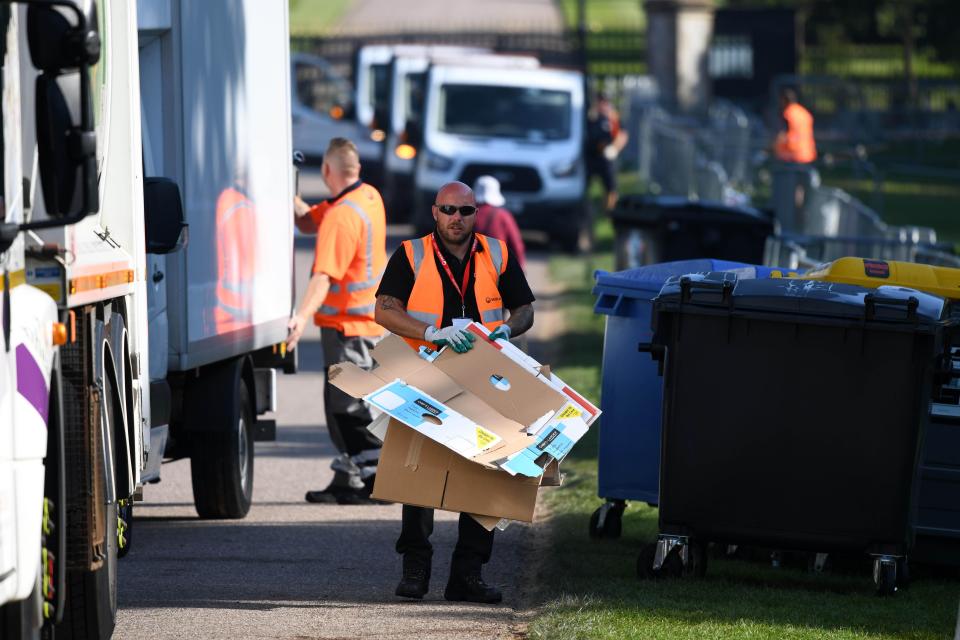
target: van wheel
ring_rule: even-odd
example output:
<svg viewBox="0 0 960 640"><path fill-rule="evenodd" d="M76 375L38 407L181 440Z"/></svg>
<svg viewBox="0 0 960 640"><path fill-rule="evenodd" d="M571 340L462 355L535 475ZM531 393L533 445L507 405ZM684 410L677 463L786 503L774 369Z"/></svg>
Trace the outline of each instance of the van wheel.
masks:
<svg viewBox="0 0 960 640"><path fill-rule="evenodd" d="M117 605L117 571L118 551L117 528L117 506L114 502L105 507L105 536L103 546L103 561L101 567L94 571L71 570L67 572L66 585L66 595L63 620L56 628L57 640L106 639L112 636L116 621ZM115 417L114 390L110 378L104 377L103 410L108 422L106 428L112 433ZM105 496L106 473L101 474Z"/></svg>
<svg viewBox="0 0 960 640"><path fill-rule="evenodd" d="M245 517L251 507L254 476L254 421L250 394L244 381L234 374L234 366L231 362L215 372L203 387L211 391L217 381L229 382L233 388L228 390L221 388L206 395L207 401L215 404L219 398L220 404L216 409L228 419L225 423L208 426L209 430L195 431L191 434L191 473L195 507L200 517L206 519L235 519Z"/></svg>

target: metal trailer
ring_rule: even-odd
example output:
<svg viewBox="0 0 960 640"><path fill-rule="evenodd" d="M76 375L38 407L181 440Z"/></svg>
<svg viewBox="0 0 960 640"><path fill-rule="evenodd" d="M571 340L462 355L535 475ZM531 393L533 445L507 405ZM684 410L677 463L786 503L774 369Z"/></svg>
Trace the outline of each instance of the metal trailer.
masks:
<svg viewBox="0 0 960 640"><path fill-rule="evenodd" d="M276 70L290 68L287 8L283 3L165 0L138 0L139 110L142 117L143 163L147 174L171 177L181 187L190 239L184 252L149 257L146 263L150 333L149 373L151 405L150 450L142 481L157 481L162 460L190 457L196 511L204 518L236 518L245 516L251 505L254 474L254 440L272 438L276 425L256 417L276 407L276 367L295 371L294 359L283 347L293 303L293 181L289 75Z"/></svg>

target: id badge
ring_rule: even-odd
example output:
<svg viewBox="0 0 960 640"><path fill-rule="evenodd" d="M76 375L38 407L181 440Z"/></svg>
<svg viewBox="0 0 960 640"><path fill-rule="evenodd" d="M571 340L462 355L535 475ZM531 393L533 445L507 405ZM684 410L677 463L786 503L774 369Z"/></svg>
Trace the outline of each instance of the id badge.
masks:
<svg viewBox="0 0 960 640"><path fill-rule="evenodd" d="M455 328L460 329L466 329L467 326L473 322L471 318L466 318L463 317L459 318L452 318L452 324Z"/></svg>

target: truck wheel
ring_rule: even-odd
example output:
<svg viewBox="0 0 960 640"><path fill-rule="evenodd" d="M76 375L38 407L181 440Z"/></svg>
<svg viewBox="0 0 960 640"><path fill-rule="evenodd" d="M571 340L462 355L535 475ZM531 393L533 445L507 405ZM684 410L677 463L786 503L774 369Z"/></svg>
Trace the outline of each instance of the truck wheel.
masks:
<svg viewBox="0 0 960 640"><path fill-rule="evenodd" d="M117 603L117 573L118 551L117 526L117 503L106 505L105 520L104 558L100 568L94 571L67 571L65 609L61 624L57 625L56 632L58 640L107 639L112 636L116 621ZM112 433L115 418L114 389L109 377L104 379L103 410L108 419L107 430ZM102 473L101 482L106 483L106 473Z"/></svg>
<svg viewBox="0 0 960 640"><path fill-rule="evenodd" d="M232 417L228 424L221 425L223 429L191 433L191 475L196 510L202 519L233 519L245 517L251 505L254 475L254 420L249 392L245 383L241 379L233 392L207 395L210 401L218 397L222 398L224 415Z"/></svg>
<svg viewBox="0 0 960 640"><path fill-rule="evenodd" d="M27 598L21 601L9 603L0 607L0 637L15 640L39 640L42 620L39 583Z"/></svg>

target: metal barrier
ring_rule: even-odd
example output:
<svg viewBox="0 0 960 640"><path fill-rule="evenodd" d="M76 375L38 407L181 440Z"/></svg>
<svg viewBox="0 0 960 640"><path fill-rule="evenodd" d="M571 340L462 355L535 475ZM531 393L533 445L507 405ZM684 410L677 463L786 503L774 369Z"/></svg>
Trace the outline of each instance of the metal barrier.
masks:
<svg viewBox="0 0 960 640"><path fill-rule="evenodd" d="M675 195L697 200L743 203L747 198L739 192L752 186L750 165L752 129L751 121L742 110L730 104L722 103L714 106L706 121L673 116L657 107L647 109L640 120L639 131L639 174L651 193L658 195Z"/></svg>
<svg viewBox="0 0 960 640"><path fill-rule="evenodd" d="M916 237L835 237L792 235L780 235L767 238L764 253L764 265L778 266L793 270L809 269L825 262L851 256L873 259L903 261L960 268L960 257L933 243L915 242Z"/></svg>

